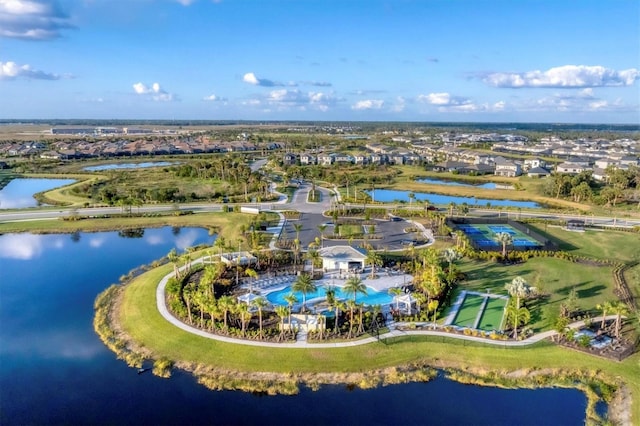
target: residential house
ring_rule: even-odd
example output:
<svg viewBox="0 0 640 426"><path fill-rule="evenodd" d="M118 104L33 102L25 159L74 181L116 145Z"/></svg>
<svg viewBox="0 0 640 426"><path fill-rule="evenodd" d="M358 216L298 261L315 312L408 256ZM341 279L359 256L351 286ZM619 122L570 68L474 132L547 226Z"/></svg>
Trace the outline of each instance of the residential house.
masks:
<svg viewBox="0 0 640 426"><path fill-rule="evenodd" d="M316 157L311 154L305 153L300 155L300 163L303 165L315 165L316 163Z"/></svg>
<svg viewBox="0 0 640 426"><path fill-rule="evenodd" d="M283 155L283 165L295 165L297 162L298 158L296 154L292 153L287 153Z"/></svg>
<svg viewBox="0 0 640 426"><path fill-rule="evenodd" d="M545 177L550 175L550 172L546 169L542 167L535 167L528 169L527 174L528 177L539 178Z"/></svg>
<svg viewBox="0 0 640 426"><path fill-rule="evenodd" d="M317 158L317 163L320 165L325 166L329 166L333 164L334 162L334 155L332 154L319 154Z"/></svg>
<svg viewBox="0 0 640 426"><path fill-rule="evenodd" d="M556 172L559 173L574 174L578 174L586 170L589 170L589 168L582 165L568 162L563 162L565 163L558 164L556 167Z"/></svg>
<svg viewBox="0 0 640 426"><path fill-rule="evenodd" d="M498 176L511 177L516 177L522 175L522 170L520 164L515 162L509 161L503 161L501 162L496 162L494 174Z"/></svg>

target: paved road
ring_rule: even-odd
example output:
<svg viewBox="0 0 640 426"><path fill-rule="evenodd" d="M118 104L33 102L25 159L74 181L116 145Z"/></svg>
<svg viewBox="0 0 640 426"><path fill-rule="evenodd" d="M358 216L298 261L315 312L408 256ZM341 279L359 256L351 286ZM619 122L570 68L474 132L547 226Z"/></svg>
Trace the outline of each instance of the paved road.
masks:
<svg viewBox="0 0 640 426"><path fill-rule="evenodd" d="M610 216L597 216L524 211L520 212L504 210L500 211L493 209L472 208L469 213L473 216L490 217L507 217L512 219L523 218L560 219L576 219L603 226L640 226L640 218L633 218ZM331 203L336 197L335 193L325 188L317 187L323 196L320 203L307 202L308 194L311 189L311 184L307 182L301 182L300 187L294 194L293 199L287 203L285 199L275 203L253 203L245 205L253 207L258 206L265 209L293 209L305 213L320 214L330 208ZM8 211L0 211L0 222L5 222L57 218L68 215L75 209L67 208L48 208L30 208ZM209 203L181 204L180 209L198 212L205 212L220 211L224 204ZM116 207L75 208L79 215L99 215L120 213L122 208ZM147 212L172 210L177 207L170 205L148 205L140 208L133 207L133 211ZM258 160L251 165L257 170L266 164L267 160ZM354 207L360 207L360 204L353 204ZM407 205L401 206L408 209Z"/></svg>

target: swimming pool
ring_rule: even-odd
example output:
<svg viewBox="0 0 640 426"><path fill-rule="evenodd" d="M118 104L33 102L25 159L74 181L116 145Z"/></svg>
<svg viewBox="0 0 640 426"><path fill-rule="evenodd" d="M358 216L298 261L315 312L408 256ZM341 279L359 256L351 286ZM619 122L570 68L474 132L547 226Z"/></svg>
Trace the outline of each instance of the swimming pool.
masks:
<svg viewBox="0 0 640 426"><path fill-rule="evenodd" d="M388 293L377 291L368 286L366 295L359 293L356 298L356 302L365 304L369 306L391 304L393 300L393 296ZM283 289L271 292L266 295L267 300L274 305L288 305L284 298L292 292L291 286L288 286ZM316 292L306 294L307 305L311 301L317 299L325 300L326 296L326 291L324 287L318 287ZM343 300L353 299L353 294L343 292L341 287L336 286L336 299ZM302 304L303 296L301 292L293 292L298 300L298 304Z"/></svg>

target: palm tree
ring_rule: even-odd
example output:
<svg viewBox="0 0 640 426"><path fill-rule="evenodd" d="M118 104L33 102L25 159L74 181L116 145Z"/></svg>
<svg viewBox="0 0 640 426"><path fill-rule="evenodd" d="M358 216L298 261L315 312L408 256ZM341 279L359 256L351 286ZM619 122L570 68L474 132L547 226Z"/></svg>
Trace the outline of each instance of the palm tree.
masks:
<svg viewBox="0 0 640 426"><path fill-rule="evenodd" d="M434 330L436 327L437 312L439 305L439 301L437 300L431 300L426 308L430 311L433 311L433 318L432 320Z"/></svg>
<svg viewBox="0 0 640 426"><path fill-rule="evenodd" d="M319 253L318 250L314 249L309 249L306 254L306 258L310 260L312 265L312 275L314 275L316 266L318 265L322 266L322 258Z"/></svg>
<svg viewBox="0 0 640 426"><path fill-rule="evenodd" d="M367 287L358 276L351 276L346 282L343 288L343 291L349 293L353 293L353 301L355 304L356 300L357 294L360 293L367 296Z"/></svg>
<svg viewBox="0 0 640 426"><path fill-rule="evenodd" d="M450 202L449 204L450 216L453 217L453 212L457 205L455 202Z"/></svg>
<svg viewBox="0 0 640 426"><path fill-rule="evenodd" d="M320 224L322 225L318 225L317 227L320 232L321 246L321 248L323 248L324 232L326 230L327 226L326 224Z"/></svg>
<svg viewBox="0 0 640 426"><path fill-rule="evenodd" d="M178 266L178 257L177 252L175 248L174 248L170 250L170 251L167 255L168 260L173 264L175 278L179 279L180 277Z"/></svg>
<svg viewBox="0 0 640 426"><path fill-rule="evenodd" d="M349 300L345 303L349 309L350 315L349 323L349 327L348 338L351 338L352 336L353 327L354 323L354 310L357 304L354 300Z"/></svg>
<svg viewBox="0 0 640 426"><path fill-rule="evenodd" d="M301 229L302 231L303 225L299 223L295 223L294 222L293 227L296 233L296 239L299 240L299 236Z"/></svg>
<svg viewBox="0 0 640 426"><path fill-rule="evenodd" d="M290 294L284 297L284 299L288 304L288 320L289 330L293 332L292 324L291 319L293 305L298 302L298 300L294 293L290 293Z"/></svg>
<svg viewBox="0 0 640 426"><path fill-rule="evenodd" d="M306 311L306 297L307 293L312 293L317 291L317 287L313 281L310 275L303 273L297 278L293 284L292 289L294 291L301 292L303 296L303 301L301 311Z"/></svg>
<svg viewBox="0 0 640 426"><path fill-rule="evenodd" d="M218 301L218 307L222 310L224 326L224 330L227 331L228 329L228 316L229 312L234 308L235 302L233 298L229 294L221 297Z"/></svg>
<svg viewBox="0 0 640 426"><path fill-rule="evenodd" d="M599 328L604 329L605 327L605 322L607 313L613 310L614 305L611 301L607 301L603 303L601 303L596 305L596 308L601 311L602 311L602 316L601 327Z"/></svg>
<svg viewBox="0 0 640 426"><path fill-rule="evenodd" d="M279 318L280 318L281 324L279 337L278 339L280 340L284 334L284 321L287 316L288 316L289 312L289 311L286 306L280 305L279 305L275 307L275 311Z"/></svg>
<svg viewBox="0 0 640 426"><path fill-rule="evenodd" d="M518 327L522 321L520 321L520 314L531 316L529 312L525 307L526 312L522 311L520 304L521 298L525 297L530 293L530 288L527 283L523 278L518 276L514 278L511 282L505 285L505 288L511 297L516 297L516 302L512 311L511 318L513 319L514 329L514 337L517 341L517 331Z"/></svg>
<svg viewBox="0 0 640 426"><path fill-rule="evenodd" d="M375 270L376 266L382 266L383 262L381 256L376 252L370 249L367 253L365 261L371 266L371 273L370 277L372 280L375 276Z"/></svg>
<svg viewBox="0 0 640 426"><path fill-rule="evenodd" d="M338 302L336 298L336 290L335 286L331 285L327 285L325 288L325 293L326 301L328 305L329 309L335 309L335 321L334 328L337 332L338 328Z"/></svg>
<svg viewBox="0 0 640 426"><path fill-rule="evenodd" d="M209 286L211 296L215 298L215 282L220 276L221 272L220 264L214 265L209 265L204 269L203 274L198 285L203 286Z"/></svg>
<svg viewBox="0 0 640 426"><path fill-rule="evenodd" d="M622 316L626 316L629 315L629 309L627 305L621 301L615 301L612 306L612 312L616 314L615 331L615 335L618 340L620 338L620 334L622 323Z"/></svg>
<svg viewBox="0 0 640 426"><path fill-rule="evenodd" d="M252 316L248 305L244 303L240 303L236 305L235 310L241 322L241 333L242 337L246 337L246 327Z"/></svg>
<svg viewBox="0 0 640 426"><path fill-rule="evenodd" d="M399 311L399 298L398 298L403 292L403 290L399 287L391 287L390 289L389 287L388 293L394 296L396 304L396 311Z"/></svg>
<svg viewBox="0 0 640 426"><path fill-rule="evenodd" d="M252 306L256 308L257 308L259 317L259 335L262 340L263 337L263 310L267 305L268 307L268 303L264 297L256 297L252 302Z"/></svg>
<svg viewBox="0 0 640 426"><path fill-rule="evenodd" d="M508 244L509 245L513 243L513 239L512 235L506 232L499 232L494 237L496 241L502 244L502 257L506 257L507 252L506 248Z"/></svg>
<svg viewBox="0 0 640 426"><path fill-rule="evenodd" d="M186 252L188 253L184 253L180 256L180 260L183 262L184 266L185 272L187 275L190 271L191 263L191 257L190 253Z"/></svg>
<svg viewBox="0 0 640 426"><path fill-rule="evenodd" d="M412 204L412 203L416 198L415 193L411 192L408 195L408 197L410 201L410 208Z"/></svg>
<svg viewBox="0 0 640 426"><path fill-rule="evenodd" d="M252 293L252 286L253 280L257 279L259 275L258 274L255 270L251 268L246 268L248 269L245 269L244 273L249 279L250 289L249 287L249 292Z"/></svg>
<svg viewBox="0 0 640 426"><path fill-rule="evenodd" d="M517 331L520 325L526 325L530 321L531 315L529 310L525 307L518 307L517 304L511 301L506 308L507 320L513 324L514 328L514 337L517 341L518 338Z"/></svg>

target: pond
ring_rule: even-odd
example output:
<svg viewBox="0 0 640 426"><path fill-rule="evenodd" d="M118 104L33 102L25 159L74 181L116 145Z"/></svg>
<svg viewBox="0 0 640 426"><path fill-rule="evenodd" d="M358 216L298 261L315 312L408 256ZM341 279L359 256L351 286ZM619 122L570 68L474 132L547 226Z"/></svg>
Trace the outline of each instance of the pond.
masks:
<svg viewBox="0 0 640 426"><path fill-rule="evenodd" d="M215 240L202 229L167 227L126 234L138 238L124 238L116 232L86 233L58 235L7 234L0 237L0 362L0 425L34 424L193 424L276 424L280 425L317 424L391 424L414 425L427 423L437 425L461 424L526 425L541 424L540 412L550 424L583 425L586 405L585 395L574 389L511 390L463 385L441 377L431 382L382 387L370 390L350 389L343 386L327 386L316 392L304 388L299 395L270 397L241 392L213 392L199 385L191 375L176 370L171 379L161 379L149 373L139 375L104 346L93 330L93 302L97 294L131 269L161 257L174 247L181 250L192 244L211 243Z"/></svg>
<svg viewBox="0 0 640 426"><path fill-rule="evenodd" d="M84 167L83 170L88 171L101 171L108 170L131 169L149 168L154 167L169 166L177 163L174 162L170 162L161 161L157 162L153 162L131 163L116 163Z"/></svg>
<svg viewBox="0 0 640 426"><path fill-rule="evenodd" d="M453 196L428 193L424 193L414 192L415 199L419 201L428 200L430 204L439 205L448 205L452 202L458 205L466 203L472 208L475 204L479 207L485 207L489 202L492 207L538 208L542 207L538 203L527 201L519 201L500 199L486 199L470 197ZM409 195L411 191L392 190L384 189L376 189L372 191L366 191L375 201L382 202L409 202Z"/></svg>
<svg viewBox="0 0 640 426"><path fill-rule="evenodd" d="M451 186L455 186L470 187L484 189L496 189L496 183L490 182L485 183L481 184L473 184L455 181L431 178L422 178L417 180L417 182L432 184Z"/></svg>
<svg viewBox="0 0 640 426"><path fill-rule="evenodd" d="M0 208L6 209L32 207L35 207L39 205L38 201L32 196L36 193L49 190L75 182L75 179L59 179L37 178L17 178L10 181L4 188L0 190Z"/></svg>

